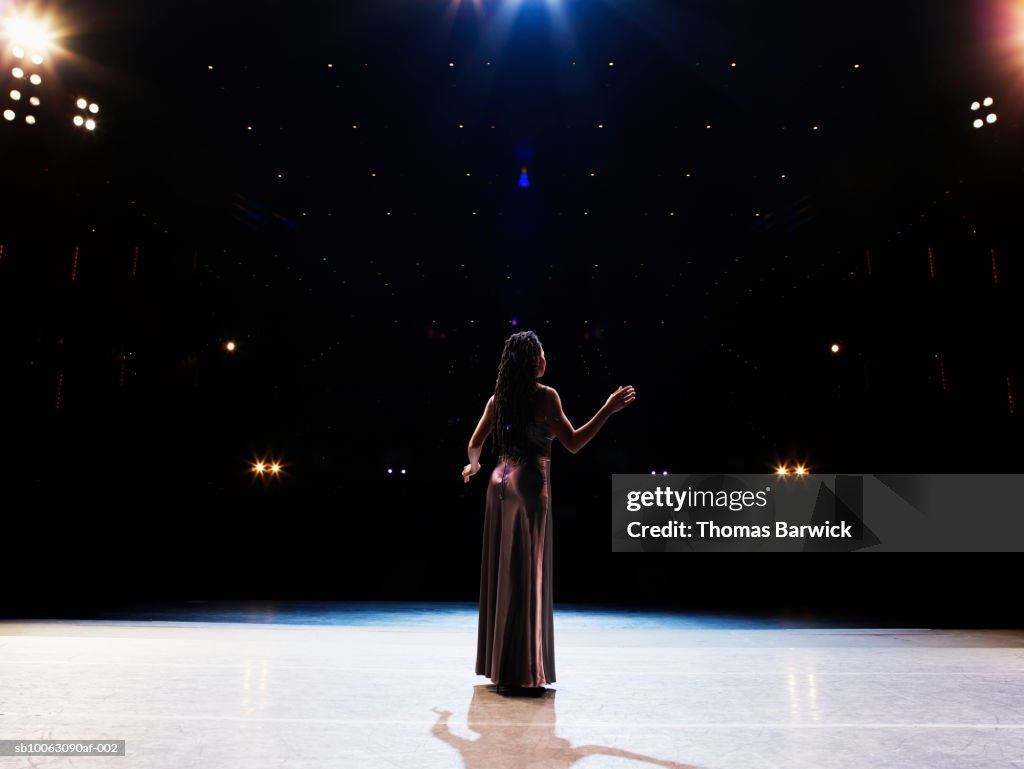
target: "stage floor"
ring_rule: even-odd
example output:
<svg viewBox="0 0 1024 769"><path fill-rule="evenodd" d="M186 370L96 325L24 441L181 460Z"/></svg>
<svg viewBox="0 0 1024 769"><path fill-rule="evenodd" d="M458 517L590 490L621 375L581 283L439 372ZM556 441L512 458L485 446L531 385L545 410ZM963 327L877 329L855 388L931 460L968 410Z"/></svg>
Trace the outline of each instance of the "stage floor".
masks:
<svg viewBox="0 0 1024 769"><path fill-rule="evenodd" d="M747 618L622 611L555 605L556 682L541 699L505 698L485 678L474 675L477 617L475 604L373 604L156 611L117 620L0 620L0 739L125 739L127 757L0 757L0 767L288 769L552 768L608 769L643 765L721 769L945 769L1024 768L1024 631L845 628Z"/></svg>

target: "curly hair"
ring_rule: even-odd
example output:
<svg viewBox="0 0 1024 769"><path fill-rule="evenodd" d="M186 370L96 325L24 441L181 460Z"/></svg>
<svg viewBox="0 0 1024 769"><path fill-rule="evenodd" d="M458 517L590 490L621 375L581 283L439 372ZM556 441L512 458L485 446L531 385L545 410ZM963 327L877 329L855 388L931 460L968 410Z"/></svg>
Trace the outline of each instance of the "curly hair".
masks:
<svg viewBox="0 0 1024 769"><path fill-rule="evenodd" d="M528 429L534 416L537 402L540 392L536 386L542 345L534 331L521 331L513 334L506 340L499 364L494 396L492 419L493 448L497 456L517 465L526 457L537 455L538 447L532 440Z"/></svg>

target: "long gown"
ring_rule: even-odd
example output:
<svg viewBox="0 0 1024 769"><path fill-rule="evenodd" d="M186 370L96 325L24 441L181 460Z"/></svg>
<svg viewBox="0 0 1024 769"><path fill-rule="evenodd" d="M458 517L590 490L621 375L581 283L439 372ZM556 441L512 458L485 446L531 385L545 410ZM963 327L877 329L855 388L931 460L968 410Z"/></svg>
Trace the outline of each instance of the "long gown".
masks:
<svg viewBox="0 0 1024 769"><path fill-rule="evenodd" d="M538 687L555 681L553 621L552 562L552 525L550 483L551 446L553 438L543 418L539 396L537 415L531 426L529 439L535 453L517 465L500 456L490 476L486 496L480 580L480 604L476 674L487 676L496 684Z"/></svg>

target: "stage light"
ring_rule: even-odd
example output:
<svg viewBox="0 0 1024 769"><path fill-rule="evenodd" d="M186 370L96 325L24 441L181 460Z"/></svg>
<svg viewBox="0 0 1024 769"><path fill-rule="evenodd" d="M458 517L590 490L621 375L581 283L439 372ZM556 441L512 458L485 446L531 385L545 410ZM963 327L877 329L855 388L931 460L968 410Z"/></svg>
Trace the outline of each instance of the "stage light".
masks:
<svg viewBox="0 0 1024 769"><path fill-rule="evenodd" d="M37 96L34 96L30 97L29 102L32 106L39 106L40 104L40 100Z"/></svg>
<svg viewBox="0 0 1024 769"><path fill-rule="evenodd" d="M983 127L987 124L991 125L997 121L997 116L995 112L989 112L984 119L980 117L974 119L972 124L974 128L978 129ZM989 108L993 106L995 101L993 97L986 97L981 101L975 101L971 103L971 112L978 112L982 107Z"/></svg>
<svg viewBox="0 0 1024 769"><path fill-rule="evenodd" d="M13 77L20 79L24 78L24 70L20 67L14 67L12 70Z"/></svg>
<svg viewBox="0 0 1024 769"><path fill-rule="evenodd" d="M41 84L41 76L36 73L32 73L29 78L30 81L33 85L37 85Z"/></svg>
<svg viewBox="0 0 1024 769"><path fill-rule="evenodd" d="M833 353L837 353L840 351L840 347L837 343L833 343L830 348L831 352Z"/></svg>
<svg viewBox="0 0 1024 769"><path fill-rule="evenodd" d="M49 50L53 36L48 21L35 18L26 13L9 16L4 23L4 35L15 51L21 51L23 56L25 51L30 51L37 55L41 54Z"/></svg>
<svg viewBox="0 0 1024 769"><path fill-rule="evenodd" d="M26 115L25 119L27 124L32 125L36 124L36 118L32 115Z"/></svg>
<svg viewBox="0 0 1024 769"><path fill-rule="evenodd" d="M788 468L784 466L779 466L776 470L776 474L781 475L787 475L788 473Z"/></svg>
<svg viewBox="0 0 1024 769"><path fill-rule="evenodd" d="M16 116L13 110L6 109L3 114L4 118L9 121L13 121Z"/></svg>
<svg viewBox="0 0 1024 769"><path fill-rule="evenodd" d="M258 461L253 464L253 472L258 475L264 474L266 467L263 461Z"/></svg>
<svg viewBox="0 0 1024 769"><path fill-rule="evenodd" d="M236 345L234 341L229 341L225 344L225 348L228 352L232 352L236 350Z"/></svg>
<svg viewBox="0 0 1024 769"><path fill-rule="evenodd" d="M24 49L19 46L13 46L12 51L13 55L17 58L24 58L25 54Z"/></svg>
<svg viewBox="0 0 1024 769"><path fill-rule="evenodd" d="M795 474L800 475L804 475L808 472L807 471L805 467L801 465L798 465L795 469Z"/></svg>
<svg viewBox="0 0 1024 769"><path fill-rule="evenodd" d="M13 100L20 100L21 96L21 92L17 90L12 90L10 93L10 98Z"/></svg>
<svg viewBox="0 0 1024 769"><path fill-rule="evenodd" d="M281 470L281 466L278 462L273 462L270 467L271 474L279 474Z"/></svg>
<svg viewBox="0 0 1024 769"><path fill-rule="evenodd" d="M84 126L87 130L92 131L96 129L97 125L96 121L87 115L75 115L73 118L74 125L80 127ZM80 110L95 114L99 112L99 106L82 97L75 99L75 106Z"/></svg>

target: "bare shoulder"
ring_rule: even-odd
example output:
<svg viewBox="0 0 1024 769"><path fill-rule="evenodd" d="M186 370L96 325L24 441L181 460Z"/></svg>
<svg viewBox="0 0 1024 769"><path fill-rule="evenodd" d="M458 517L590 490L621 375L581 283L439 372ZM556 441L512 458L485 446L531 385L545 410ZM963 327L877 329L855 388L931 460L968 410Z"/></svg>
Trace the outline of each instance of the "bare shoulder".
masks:
<svg viewBox="0 0 1024 769"><path fill-rule="evenodd" d="M556 413L560 400L559 396L555 388L544 385L540 385L544 407L545 415Z"/></svg>

